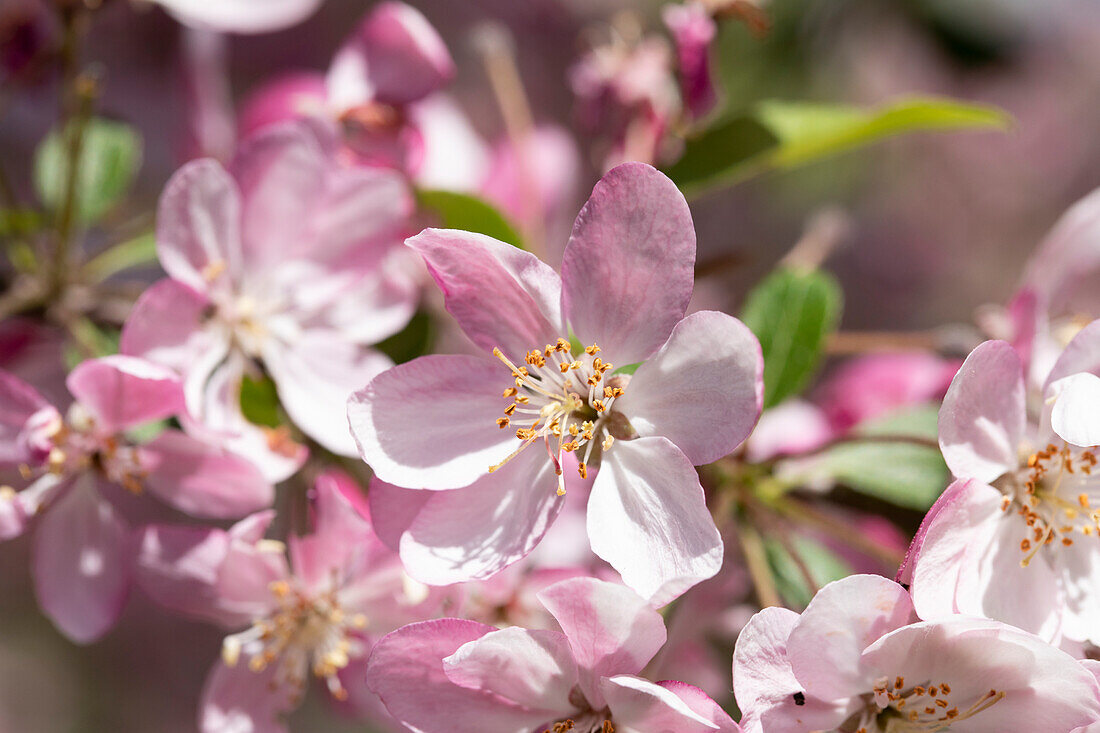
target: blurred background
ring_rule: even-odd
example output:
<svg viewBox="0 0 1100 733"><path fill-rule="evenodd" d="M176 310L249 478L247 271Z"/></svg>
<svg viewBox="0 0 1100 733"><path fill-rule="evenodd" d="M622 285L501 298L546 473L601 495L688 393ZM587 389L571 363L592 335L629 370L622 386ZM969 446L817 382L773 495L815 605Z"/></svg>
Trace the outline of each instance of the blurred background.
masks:
<svg viewBox="0 0 1100 733"><path fill-rule="evenodd" d="M741 23L723 23L715 49L724 113L768 98L869 104L912 92L941 94L1002 107L1015 118L1011 130L911 135L790 171L770 174L692 200L701 263L710 263L700 297L709 306L737 312L748 287L790 250L814 215L826 209L842 212L846 224L840 246L826 263L845 288L844 331L920 331L952 323L971 323L976 307L1007 301L1030 253L1061 212L1100 183L1100 4L1087 0L775 0L763 6L771 27L762 35ZM57 633L35 607L28 571L28 538L7 544L0 555L0 733L192 731L203 678L222 641L218 630L165 615L137 596L114 632L88 648L75 647ZM534 119L576 130L575 102L566 77L593 34L626 11L646 29L660 29L660 3L621 0L411 0L439 30L457 61L458 75L450 90L484 139L499 138L505 127L478 48L486 27L507 31ZM85 57L101 65L103 92L97 112L133 124L144 136L144 162L133 194L118 219L153 210L166 178L186 159L188 140L182 27L155 6L116 0L96 13ZM0 0L0 45L4 66L0 96L0 161L17 188L28 187L34 149L57 119L57 82L46 59L54 29L25 23L39 0ZM265 35L229 37L227 65L232 96L240 101L264 81L288 70L324 70L341 41L372 4L363 0L328 0L310 20L290 29ZM293 730L358 731L314 694L293 720ZM565 210L570 219L599 175L600 161L589 158L583 137L581 172Z"/></svg>

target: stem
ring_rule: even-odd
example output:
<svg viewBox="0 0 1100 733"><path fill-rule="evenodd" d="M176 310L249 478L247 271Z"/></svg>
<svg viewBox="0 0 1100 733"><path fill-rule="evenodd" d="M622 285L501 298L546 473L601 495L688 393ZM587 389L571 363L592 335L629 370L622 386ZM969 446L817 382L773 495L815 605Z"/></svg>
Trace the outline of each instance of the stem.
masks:
<svg viewBox="0 0 1100 733"><path fill-rule="evenodd" d="M755 529L742 522L736 532L745 556L746 566L753 581L758 601L761 607L781 606L782 602L775 585L774 577L768 564L766 553L762 539Z"/></svg>
<svg viewBox="0 0 1100 733"><path fill-rule="evenodd" d="M546 226L529 145L535 130L534 120L516 62L512 40L505 28L494 24L484 26L478 35L478 46L492 90L502 116L506 132L516 156L519 173L521 212L521 224L525 230L529 250L541 259L545 259Z"/></svg>
<svg viewBox="0 0 1100 733"><path fill-rule="evenodd" d="M775 539L779 542L790 557L801 575L811 597L815 596L819 588L817 582L801 554L796 548L786 527L779 522L771 521L769 526Z"/></svg>
<svg viewBox="0 0 1100 733"><path fill-rule="evenodd" d="M831 334L825 345L825 352L830 355L856 355L870 352L911 351L917 350L928 351L939 351L941 340L938 333L934 331L894 332L881 331L847 332L842 331Z"/></svg>

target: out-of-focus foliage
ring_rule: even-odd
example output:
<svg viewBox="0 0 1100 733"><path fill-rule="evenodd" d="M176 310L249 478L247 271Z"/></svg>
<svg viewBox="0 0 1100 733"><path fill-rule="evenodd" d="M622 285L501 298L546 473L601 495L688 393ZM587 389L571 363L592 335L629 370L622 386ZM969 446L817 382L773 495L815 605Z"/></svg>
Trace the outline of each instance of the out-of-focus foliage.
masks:
<svg viewBox="0 0 1100 733"><path fill-rule="evenodd" d="M419 205L439 218L438 225L443 228L464 230L484 234L522 249L524 248L521 238L515 227L492 205L473 195L443 190L421 190L416 193Z"/></svg>

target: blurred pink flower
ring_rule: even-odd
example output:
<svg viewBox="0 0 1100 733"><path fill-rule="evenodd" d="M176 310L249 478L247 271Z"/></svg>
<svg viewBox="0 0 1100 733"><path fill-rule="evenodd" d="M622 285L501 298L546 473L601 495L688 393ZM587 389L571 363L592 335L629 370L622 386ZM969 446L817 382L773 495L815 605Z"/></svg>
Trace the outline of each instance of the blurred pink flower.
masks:
<svg viewBox="0 0 1100 733"><path fill-rule="evenodd" d="M738 732L740 728L700 689L677 682L654 683L636 676L663 644L666 636L662 616L625 587L591 579L570 579L543 589L538 597L561 626L562 633L513 627L500 630L469 620L449 619L412 624L394 632L377 642L368 664L367 685L381 697L391 714L407 726L424 733L469 733L520 730L589 733L651 733L657 729L689 733L708 731Z"/></svg>
<svg viewBox="0 0 1100 733"><path fill-rule="evenodd" d="M625 164L605 175L580 213L564 255L561 277L531 254L479 234L429 229L407 242L421 254L446 297L447 308L475 344L494 353L499 361L463 356L425 356L382 373L348 401L349 420L361 453L381 480L401 486L433 490L432 496L409 510L415 543L402 541L402 554L411 575L432 585L488 577L531 552L560 511L565 487L562 454L574 451L582 479L590 465L601 463L587 507L588 535L593 551L620 572L625 583L660 606L719 569L723 547L693 466L724 457L746 438L758 418L762 397L762 360L758 341L739 320L718 312L700 312L684 317L693 282L695 235L686 201L669 179L645 164ZM633 374L617 373L608 358L621 366L642 363ZM578 351L565 336L572 334L589 346Z"/></svg>
<svg viewBox="0 0 1100 733"><path fill-rule="evenodd" d="M801 615L783 608L769 607L754 616L739 637L733 660L734 691L743 715L741 723L746 732L863 730L869 733L947 729L980 733L1035 729L1067 733L1100 717L1100 688L1091 674L1071 656L1018 629L993 621L956 615L932 622L918 622L908 595L898 584L874 575L855 575L824 586Z"/></svg>
<svg viewBox="0 0 1100 733"><path fill-rule="evenodd" d="M225 638L221 660L211 671L203 692L199 725L205 733L221 733L228 729L285 731L280 717L300 703L311 675L324 682L332 696L362 712L382 710L373 694L363 686L362 668L374 638L405 623L432 615L435 598L417 583L410 584L396 555L383 545L372 532L370 519L351 503L359 488L346 476L332 470L318 478L312 496L313 529L309 534L291 537L287 545L262 538L274 515L268 511L245 519L227 531L177 526L149 526L142 534L136 572L139 586L158 602L175 611L232 628L248 627Z"/></svg>
<svg viewBox="0 0 1100 733"><path fill-rule="evenodd" d="M1100 530L1093 509L1100 505L1100 474L1090 475L1097 459L1092 450L1077 444L1079 431L1095 420L1085 413L1098 405L1073 393L1077 372L1100 368L1100 325L1100 321L1084 329L1065 350L1048 378L1043 416L1029 423L1022 359L1007 342L987 341L972 352L953 381L939 414L940 445L948 466L957 479L930 510L917 535L899 577L910 582L919 615L929 619L959 612L999 619L1051 640L1100 641L1094 621L1100 611L1100 596L1094 591L1100 581ZM1074 409L1058 408L1068 402Z"/></svg>
<svg viewBox="0 0 1100 733"><path fill-rule="evenodd" d="M681 97L685 106L694 118L701 118L713 109L718 100L712 74L709 56L709 48L717 33L717 26L708 9L703 3L690 0L683 4L666 4L662 10L662 17L672 36L676 49Z"/></svg>
<svg viewBox="0 0 1100 733"><path fill-rule="evenodd" d="M18 468L16 486L0 486L0 539L13 539L37 523L32 561L35 586L41 607L65 635L81 643L94 641L111 627L121 612L129 590L131 573L130 528L114 498L119 488L138 496L146 491L171 507L202 518L232 518L271 504L273 489L250 462L168 428L147 443L135 444L123 434L133 427L179 414L184 408L180 379L170 370L133 357L113 356L84 362L69 375L68 387L76 401L63 416L27 383L0 371L0 470L7 474Z"/></svg>
<svg viewBox="0 0 1100 733"><path fill-rule="evenodd" d="M240 392L243 377L258 374L257 361L276 383L280 402L296 425L329 450L354 456L356 448L347 430L344 407L348 394L392 362L369 346L402 329L416 307L417 287L405 251L394 246L405 236L413 203L405 181L395 172L366 168L342 169L333 160L335 141L322 126L301 122L270 127L244 143L227 170L213 160L192 161L175 174L161 197L158 221L158 254L169 278L156 283L139 299L122 332L122 352L140 355L172 367L182 374L190 418L185 426L193 432L216 436L234 450L253 458L271 480L283 480L300 467L306 452L284 430L252 425L241 413Z"/></svg>

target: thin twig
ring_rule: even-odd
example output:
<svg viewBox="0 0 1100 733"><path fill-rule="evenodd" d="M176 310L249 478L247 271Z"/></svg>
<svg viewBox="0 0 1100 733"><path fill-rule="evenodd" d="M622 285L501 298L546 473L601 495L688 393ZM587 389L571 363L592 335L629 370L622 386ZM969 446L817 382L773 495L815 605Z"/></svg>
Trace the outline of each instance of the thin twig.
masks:
<svg viewBox="0 0 1100 733"><path fill-rule="evenodd" d="M764 545L762 539L755 529L745 523L740 523L737 531L737 535L745 556L746 565L753 582L757 598L762 607L781 606L782 602L775 585L774 577L769 566Z"/></svg>
<svg viewBox="0 0 1100 733"><path fill-rule="evenodd" d="M813 526L853 548L881 561L890 567L898 567L904 559L904 554L874 542L853 530L852 526L833 517L804 502L787 496L771 505L779 512L800 522Z"/></svg>

